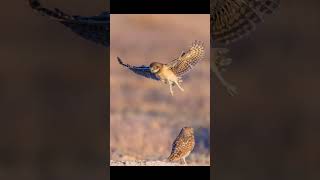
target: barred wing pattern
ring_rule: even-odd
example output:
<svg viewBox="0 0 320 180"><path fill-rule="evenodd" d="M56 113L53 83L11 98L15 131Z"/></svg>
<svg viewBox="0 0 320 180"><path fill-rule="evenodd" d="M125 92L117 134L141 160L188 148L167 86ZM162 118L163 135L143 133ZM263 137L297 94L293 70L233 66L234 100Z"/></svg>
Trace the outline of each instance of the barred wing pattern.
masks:
<svg viewBox="0 0 320 180"><path fill-rule="evenodd" d="M52 10L42 7L40 3L36 0L29 0L29 4L31 8L45 16L47 16L59 22L68 27L74 32L80 36L86 39L102 45L108 48L110 39L110 31L109 27L110 23L110 16L108 12L104 12L99 15L95 16L84 17L84 16L69 15L56 8Z"/></svg>
<svg viewBox="0 0 320 180"><path fill-rule="evenodd" d="M199 41L195 41L187 52L183 52L180 56L180 57L172 61L167 64L177 76L181 76L185 74L191 70L204 56L204 45L203 43Z"/></svg>
<svg viewBox="0 0 320 180"><path fill-rule="evenodd" d="M160 80L155 74L151 72L149 66L143 66L145 65L139 66L134 66L127 64L123 63L123 61L118 57L117 57L119 64L120 64L126 67L135 73L139 75L141 75L147 78L153 79L156 80Z"/></svg>
<svg viewBox="0 0 320 180"><path fill-rule="evenodd" d="M263 16L266 14L271 14L279 6L280 0L210 0L210 6L211 15L210 19L211 27L211 46L215 43L220 44L228 44L237 40L251 32L255 29L255 24L263 21Z"/></svg>

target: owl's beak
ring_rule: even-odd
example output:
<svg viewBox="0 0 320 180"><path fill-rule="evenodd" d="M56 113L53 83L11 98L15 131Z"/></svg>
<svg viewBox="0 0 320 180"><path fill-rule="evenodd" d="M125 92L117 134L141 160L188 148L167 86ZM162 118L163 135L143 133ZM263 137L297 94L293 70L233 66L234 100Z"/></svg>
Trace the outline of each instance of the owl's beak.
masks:
<svg viewBox="0 0 320 180"><path fill-rule="evenodd" d="M159 69L157 68L152 67L151 69L150 67L150 71L153 73L157 73Z"/></svg>

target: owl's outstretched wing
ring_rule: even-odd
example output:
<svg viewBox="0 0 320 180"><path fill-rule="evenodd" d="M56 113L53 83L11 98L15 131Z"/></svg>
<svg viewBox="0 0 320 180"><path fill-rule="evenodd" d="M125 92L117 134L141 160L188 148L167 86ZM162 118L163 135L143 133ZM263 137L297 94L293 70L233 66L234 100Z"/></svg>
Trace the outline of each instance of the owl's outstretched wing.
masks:
<svg viewBox="0 0 320 180"><path fill-rule="evenodd" d="M109 27L110 21L109 22L110 17L108 12L104 12L99 15L95 16L84 17L84 16L69 15L56 8L52 10L42 7L40 3L36 0L29 0L29 4L31 8L45 16L47 16L61 23L72 30L74 32L84 38L107 47L109 46L110 36L109 30L110 31Z"/></svg>
<svg viewBox="0 0 320 180"><path fill-rule="evenodd" d="M126 67L135 73L139 75L141 75L147 78L153 79L156 80L160 80L155 74L151 72L149 67L147 66L141 65L143 66L134 66L127 64L123 63L123 61L118 57L117 57L119 64L120 64Z"/></svg>
<svg viewBox="0 0 320 180"><path fill-rule="evenodd" d="M274 12L274 10L278 8L280 0L210 0L210 7L211 15L210 19L211 27L211 46L215 44L228 44L237 40L246 35L255 29L255 25L263 20L263 16L266 14L270 14Z"/></svg>
<svg viewBox="0 0 320 180"><path fill-rule="evenodd" d="M203 43L199 41L195 41L187 52L183 52L180 56L180 57L166 64L171 68L171 69L177 76L181 76L185 74L191 70L204 56L204 45Z"/></svg>

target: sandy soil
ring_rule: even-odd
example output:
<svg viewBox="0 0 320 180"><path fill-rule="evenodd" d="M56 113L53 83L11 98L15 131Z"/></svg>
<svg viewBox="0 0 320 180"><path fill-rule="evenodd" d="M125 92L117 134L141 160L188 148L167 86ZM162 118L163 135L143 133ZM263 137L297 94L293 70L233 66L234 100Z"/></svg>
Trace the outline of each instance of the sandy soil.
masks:
<svg viewBox="0 0 320 180"><path fill-rule="evenodd" d="M148 161L144 160L126 161L115 161L111 160L110 163L111 166L186 166L182 163L178 163L162 161ZM208 164L190 163L191 164L187 164L187 166L208 166Z"/></svg>

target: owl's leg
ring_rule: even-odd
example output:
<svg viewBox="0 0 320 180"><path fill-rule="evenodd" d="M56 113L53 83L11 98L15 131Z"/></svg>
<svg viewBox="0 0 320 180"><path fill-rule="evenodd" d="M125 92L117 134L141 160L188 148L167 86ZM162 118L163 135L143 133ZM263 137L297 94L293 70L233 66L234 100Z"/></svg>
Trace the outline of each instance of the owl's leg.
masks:
<svg viewBox="0 0 320 180"><path fill-rule="evenodd" d="M167 84L167 80L163 79L161 79L161 83L162 82L165 84Z"/></svg>
<svg viewBox="0 0 320 180"><path fill-rule="evenodd" d="M182 158L184 162L184 165L187 165L185 158L185 157Z"/></svg>
<svg viewBox="0 0 320 180"><path fill-rule="evenodd" d="M176 80L175 83L181 91L185 91L184 90L179 84Z"/></svg>
<svg viewBox="0 0 320 180"><path fill-rule="evenodd" d="M169 82L169 86L171 94L173 97L173 92L172 88L173 84L172 82Z"/></svg>
<svg viewBox="0 0 320 180"><path fill-rule="evenodd" d="M231 84L228 83L222 76L215 63L214 61L212 64L211 62L211 66L212 70L216 76L222 84L227 90L230 95L233 96L237 94L238 94L237 89L236 87Z"/></svg>

